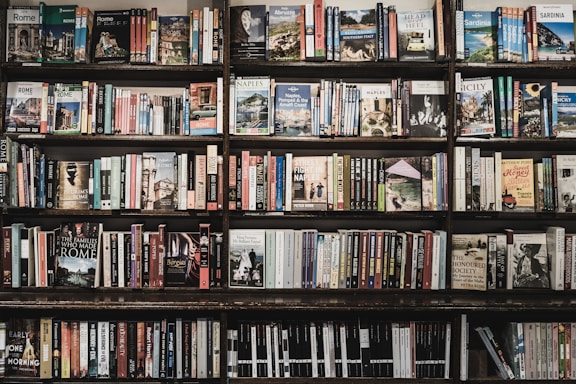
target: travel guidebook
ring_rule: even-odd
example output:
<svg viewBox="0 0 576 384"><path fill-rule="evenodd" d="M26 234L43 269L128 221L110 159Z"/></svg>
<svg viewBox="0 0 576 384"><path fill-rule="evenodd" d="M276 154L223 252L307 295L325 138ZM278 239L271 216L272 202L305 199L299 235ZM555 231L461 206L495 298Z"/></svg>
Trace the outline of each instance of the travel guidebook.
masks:
<svg viewBox="0 0 576 384"><path fill-rule="evenodd" d="M274 100L274 134L278 135L293 136L312 136L311 103L311 94L310 96L311 86L308 84L297 84L276 84Z"/></svg>
<svg viewBox="0 0 576 384"><path fill-rule="evenodd" d="M247 78L239 78L235 80L236 119L235 124L235 134L240 135L267 135L271 133L270 119L269 115L270 109L270 78L252 77Z"/></svg>
<svg viewBox="0 0 576 384"><path fill-rule="evenodd" d="M380 84L364 84L360 85L360 136L392 136L393 106L392 88L390 83L382 83Z"/></svg>
<svg viewBox="0 0 576 384"><path fill-rule="evenodd" d="M39 31L39 6L9 6L7 11L6 50L6 62L36 62L40 60L41 56L41 49Z"/></svg>
<svg viewBox="0 0 576 384"><path fill-rule="evenodd" d="M39 133L41 121L43 82L29 82L15 81L7 83L6 98L5 123L4 128L6 132L31 133Z"/></svg>
<svg viewBox="0 0 576 384"><path fill-rule="evenodd" d="M340 34L339 32L341 61L350 61L354 62L371 61L376 61L377 57L377 41L376 37L377 33L375 9L364 9L362 10L344 10L340 12Z"/></svg>
<svg viewBox="0 0 576 384"><path fill-rule="evenodd" d="M422 9L424 10L402 11L397 11L397 33L398 53L399 61L435 61L435 50L434 17L432 9Z"/></svg>
<svg viewBox="0 0 576 384"><path fill-rule="evenodd" d="M558 85L557 104L557 116L558 124L556 136L559 137L576 137L576 86L570 86Z"/></svg>
<svg viewBox="0 0 576 384"><path fill-rule="evenodd" d="M464 61L478 63L492 63L496 61L497 25L496 13L492 11L464 11Z"/></svg>
<svg viewBox="0 0 576 384"><path fill-rule="evenodd" d="M265 274L265 269L266 231L255 229L246 230L242 229L231 229L229 232L229 268L229 284L230 288L264 288Z"/></svg>
<svg viewBox="0 0 576 384"><path fill-rule="evenodd" d="M189 55L190 16L184 15L177 16L158 16L159 32L159 64L166 65L185 65L189 64L188 53Z"/></svg>
<svg viewBox="0 0 576 384"><path fill-rule="evenodd" d="M67 222L60 225L57 253L57 260L56 285L63 286L75 286L87 288L94 288L99 286L100 270L100 246L102 230L103 228L102 223L92 222Z"/></svg>
<svg viewBox="0 0 576 384"><path fill-rule="evenodd" d="M269 60L276 61L300 61L300 45L302 44L300 34L300 22L302 24L304 15L301 15L301 7L298 5L284 6L270 6L269 7L268 36L268 50Z"/></svg>
<svg viewBox="0 0 576 384"><path fill-rule="evenodd" d="M95 63L128 63L130 58L130 10L103 10L94 12L94 20L92 36L92 58Z"/></svg>
<svg viewBox="0 0 576 384"><path fill-rule="evenodd" d="M230 6L231 54L232 59L245 60L264 60L266 57L266 5L248 5L244 6Z"/></svg>
<svg viewBox="0 0 576 384"><path fill-rule="evenodd" d="M555 60L574 60L575 56L575 43L573 4L536 4L536 19L538 38L538 61Z"/></svg>
<svg viewBox="0 0 576 384"><path fill-rule="evenodd" d="M492 78L487 77L485 78L467 78L456 82L456 127L459 136L490 136L495 134L496 130L494 108L494 103L493 82Z"/></svg>
<svg viewBox="0 0 576 384"><path fill-rule="evenodd" d="M81 130L80 123L80 118L82 111L82 84L69 84L57 83L54 88L54 129L53 134L80 134Z"/></svg>
<svg viewBox="0 0 576 384"><path fill-rule="evenodd" d="M74 63L74 45L76 5L48 5L41 0L39 7L40 23L39 22L41 44L42 48L42 61L52 63Z"/></svg>

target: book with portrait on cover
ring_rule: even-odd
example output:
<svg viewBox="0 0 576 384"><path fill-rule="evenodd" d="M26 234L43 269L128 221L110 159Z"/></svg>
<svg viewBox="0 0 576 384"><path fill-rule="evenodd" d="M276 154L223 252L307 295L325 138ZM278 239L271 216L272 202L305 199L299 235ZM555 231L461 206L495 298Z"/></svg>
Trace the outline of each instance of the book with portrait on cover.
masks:
<svg viewBox="0 0 576 384"><path fill-rule="evenodd" d="M231 229L229 232L229 286L232 288L264 288L265 275L265 269L266 231L252 229L248 230L240 229Z"/></svg>
<svg viewBox="0 0 576 384"><path fill-rule="evenodd" d="M327 189L328 184L327 175L327 156L294 156L292 160L292 211L323 211L327 210Z"/></svg>

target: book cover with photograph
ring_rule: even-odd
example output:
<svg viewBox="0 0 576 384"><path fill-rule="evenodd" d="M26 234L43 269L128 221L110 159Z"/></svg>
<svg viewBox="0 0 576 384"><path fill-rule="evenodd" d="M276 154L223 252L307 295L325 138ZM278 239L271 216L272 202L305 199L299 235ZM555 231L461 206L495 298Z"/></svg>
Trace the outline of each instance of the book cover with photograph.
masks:
<svg viewBox="0 0 576 384"><path fill-rule="evenodd" d="M538 54L538 61L556 60L567 61L574 60L575 56L575 38L573 4L565 3L567 4L535 4L536 12L537 38L538 46L537 50Z"/></svg>
<svg viewBox="0 0 576 384"><path fill-rule="evenodd" d="M556 179L558 201L557 212L572 213L576 212L574 208L576 203L576 155L568 154L556 154L556 169L557 181Z"/></svg>
<svg viewBox="0 0 576 384"><path fill-rule="evenodd" d="M352 62L377 61L377 30L375 9L359 9L357 10L344 10L340 11L340 29L339 33L340 45L340 60Z"/></svg>
<svg viewBox="0 0 576 384"><path fill-rule="evenodd" d="M92 222L68 222L60 224L59 235L57 252L55 285L62 286L72 286L88 288L94 288L99 286L100 272L100 249L101 237L103 228L102 223Z"/></svg>
<svg viewBox="0 0 576 384"><path fill-rule="evenodd" d="M90 161L68 161L62 160L58 162L57 174L58 172L58 179L56 197L56 207L60 209L74 209L76 210L89 209L89 185L90 165Z"/></svg>
<svg viewBox="0 0 576 384"><path fill-rule="evenodd" d="M502 211L513 212L534 212L535 206L534 173L533 158L523 158L521 159L502 159L501 163L502 207Z"/></svg>
<svg viewBox="0 0 576 384"><path fill-rule="evenodd" d="M38 319L14 317L9 320L5 337L6 354L5 361L6 361L5 372L6 377L40 377L40 323Z"/></svg>
<svg viewBox="0 0 576 384"><path fill-rule="evenodd" d="M69 84L59 83L55 85L54 94L54 129L53 134L81 134L80 120L82 111L82 84Z"/></svg>
<svg viewBox="0 0 576 384"><path fill-rule="evenodd" d="M6 105L4 129L7 133L37 133L40 131L42 102L43 82L35 82L13 81L7 83L6 98Z"/></svg>
<svg viewBox="0 0 576 384"><path fill-rule="evenodd" d="M75 17L77 5L48 5L44 2L40 0L39 7L39 11L40 23L39 23L42 54L42 61L50 63L74 63L75 29Z"/></svg>
<svg viewBox="0 0 576 384"><path fill-rule="evenodd" d="M265 274L265 269L266 231L258 229L229 229L229 254L228 258L229 262L229 286L232 288L264 288Z"/></svg>
<svg viewBox="0 0 576 384"><path fill-rule="evenodd" d="M167 252L165 256L164 282L165 286L185 286L199 287L200 265L200 235L198 231L188 232L180 231L182 232L169 232L167 238L168 242L167 247Z"/></svg>
<svg viewBox="0 0 576 384"><path fill-rule="evenodd" d="M512 284L513 288L550 288L549 265L549 257L547 251L546 232L524 233L515 232L513 235L513 244L512 253L509 257L509 266L512 277Z"/></svg>
<svg viewBox="0 0 576 384"><path fill-rule="evenodd" d="M576 137L576 86L562 85L558 85L557 100L557 116L558 124L556 134L557 137Z"/></svg>
<svg viewBox="0 0 576 384"><path fill-rule="evenodd" d="M303 15L301 15L301 9L300 5L269 5L268 30L268 58L272 61L300 61L300 45L304 43L301 42L300 29L300 25L303 21Z"/></svg>
<svg viewBox="0 0 576 384"><path fill-rule="evenodd" d="M451 261L452 259L451 273L452 289L458 289L480 291L484 291L487 289L488 261L488 236L485 234L452 234L452 252Z"/></svg>
<svg viewBox="0 0 576 384"><path fill-rule="evenodd" d="M13 6L8 6L6 13L6 62L37 62L41 60L41 52L39 24L39 7L35 5L29 6Z"/></svg>
<svg viewBox="0 0 576 384"><path fill-rule="evenodd" d="M496 12L492 11L464 11L464 61L475 63L492 63L496 61L496 45L498 38Z"/></svg>
<svg viewBox="0 0 576 384"><path fill-rule="evenodd" d="M244 6L234 6L230 7L230 23L231 35L230 39L231 51L231 58L241 60L265 60L266 56L266 5L246 5Z"/></svg>
<svg viewBox="0 0 576 384"><path fill-rule="evenodd" d="M420 211L422 206L421 157L409 157L385 158L385 181L386 193L385 191L386 201L385 208L387 212L402 211Z"/></svg>
<svg viewBox="0 0 576 384"><path fill-rule="evenodd" d="M276 84L274 98L274 134L288 136L312 136L311 86L308 84L300 84L292 83L290 84Z"/></svg>
<svg viewBox="0 0 576 384"><path fill-rule="evenodd" d="M399 61L434 61L436 56L435 49L435 25L433 9L421 9L423 10L399 11L396 12L397 24L397 33L398 55Z"/></svg>
<svg viewBox="0 0 576 384"><path fill-rule="evenodd" d="M327 186L327 156L294 156L292 162L292 211L323 211L327 210L327 194L326 190Z"/></svg>
<svg viewBox="0 0 576 384"><path fill-rule="evenodd" d="M379 84L362 84L359 86L360 92L360 122L361 126L360 133L361 136L381 136L388 137L392 136L393 108L393 99L391 83L383 83Z"/></svg>
<svg viewBox="0 0 576 384"><path fill-rule="evenodd" d="M408 80L409 91L407 105L408 109L407 113L409 117L407 124L409 128L409 136L420 137L446 137L447 133L448 99L448 83L441 80Z"/></svg>
<svg viewBox="0 0 576 384"><path fill-rule="evenodd" d="M521 105L518 122L520 137L542 137L544 134L542 126L542 120L541 116L542 112L541 103L541 95L542 85L537 82L532 82L528 83L520 83L521 100Z"/></svg>
<svg viewBox="0 0 576 384"><path fill-rule="evenodd" d="M142 157L142 193L141 195L142 201L141 205L143 210L172 210L176 208L177 190L176 167L177 161L175 152L143 152Z"/></svg>
<svg viewBox="0 0 576 384"><path fill-rule="evenodd" d="M213 135L217 134L217 82L201 82L199 83L191 83L189 87L190 117L190 135Z"/></svg>
<svg viewBox="0 0 576 384"><path fill-rule="evenodd" d="M479 136L494 135L496 131L494 107L493 79L489 77L484 78L462 78L459 85L456 81L456 124L458 135L463 136Z"/></svg>
<svg viewBox="0 0 576 384"><path fill-rule="evenodd" d="M190 15L179 15L175 16L158 16L159 34L159 43L158 53L159 63L163 65L185 65L189 64L189 53L190 19Z"/></svg>
<svg viewBox="0 0 576 384"><path fill-rule="evenodd" d="M100 10L94 12L94 20L92 32L91 49L93 63L128 63L130 58L130 10Z"/></svg>
<svg viewBox="0 0 576 384"><path fill-rule="evenodd" d="M268 135L272 132L269 115L271 99L270 78L266 77L248 77L246 78L237 78L235 81L235 109L236 113L235 130L235 134L240 135Z"/></svg>

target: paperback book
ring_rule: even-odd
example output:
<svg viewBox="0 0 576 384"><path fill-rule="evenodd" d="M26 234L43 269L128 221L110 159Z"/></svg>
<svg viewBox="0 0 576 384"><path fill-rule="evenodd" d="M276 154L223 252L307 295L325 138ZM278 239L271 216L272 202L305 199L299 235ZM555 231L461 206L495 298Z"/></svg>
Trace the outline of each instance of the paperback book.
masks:
<svg viewBox="0 0 576 384"><path fill-rule="evenodd" d="M549 257L547 251L546 236L546 232L528 233L515 233L513 235L513 242L512 253L509 257L509 269L512 275L512 288L550 288L549 267Z"/></svg>
<svg viewBox="0 0 576 384"><path fill-rule="evenodd" d="M521 107L519 114L518 124L520 137L541 137L544 135L541 116L542 112L541 103L541 92L542 88L541 83L533 82L531 83L521 83L520 86Z"/></svg>
<svg viewBox="0 0 576 384"><path fill-rule="evenodd" d="M557 177L556 180L558 201L557 212L573 213L576 212L574 208L576 201L575 202L576 194L576 156L569 154L556 154L556 173Z"/></svg>
<svg viewBox="0 0 576 384"><path fill-rule="evenodd" d="M422 208L422 202L421 161L420 157L402 157L394 158L385 158L385 186L386 190L385 194L386 198L385 208L387 212L402 211L420 211Z"/></svg>
<svg viewBox="0 0 576 384"><path fill-rule="evenodd" d="M94 12L94 22L92 36L92 58L95 63L128 63L130 58L130 10L102 10Z"/></svg>
<svg viewBox="0 0 576 384"><path fill-rule="evenodd" d="M82 94L83 92L81 84L69 84L57 83L54 88L54 127L53 134L81 134L80 120L82 112Z"/></svg>
<svg viewBox="0 0 576 384"><path fill-rule="evenodd" d="M74 286L86 288L94 288L99 286L100 272L100 252L102 229L102 223L92 222L66 222L61 225L59 229L59 235L57 251L57 262L56 280L55 285L62 286Z"/></svg>
<svg viewBox="0 0 576 384"><path fill-rule="evenodd" d="M502 159L501 163L502 207L502 211L515 212L533 212L535 208L534 173L533 158L522 158L520 159Z"/></svg>
<svg viewBox="0 0 576 384"><path fill-rule="evenodd" d="M448 99L448 83L441 80L412 80L408 82L409 88L409 99L407 103L409 119L407 122L409 129L409 136L420 137L446 137L447 133Z"/></svg>
<svg viewBox="0 0 576 384"><path fill-rule="evenodd" d="M323 211L327 210L327 189L328 184L327 175L327 160L326 156L294 156L292 162L292 211Z"/></svg>
<svg viewBox="0 0 576 384"><path fill-rule="evenodd" d="M57 200L57 208L62 209L71 209L78 210L89 209L89 185L90 165L90 161L67 161L61 160L58 163L57 173L58 171L58 180L56 196Z"/></svg>
<svg viewBox="0 0 576 384"><path fill-rule="evenodd" d="M557 116L558 124L556 136L559 137L576 137L576 86L571 86L559 85L557 95Z"/></svg>
<svg viewBox="0 0 576 384"><path fill-rule="evenodd" d="M274 134L288 136L312 136L311 101L311 86L308 84L300 84L292 83L290 84L276 84L274 98Z"/></svg>
<svg viewBox="0 0 576 384"><path fill-rule="evenodd" d="M300 33L300 23L304 22L300 5L285 5L281 6L269 5L268 30L268 59L274 61L300 61L300 47L302 43Z"/></svg>
<svg viewBox="0 0 576 384"><path fill-rule="evenodd" d="M191 83L189 87L190 117L189 127L191 136L198 135L213 135L217 134L217 82L201 82L199 83Z"/></svg>
<svg viewBox="0 0 576 384"><path fill-rule="evenodd" d="M248 5L244 6L230 6L231 54L232 59L245 60L264 60L266 57L266 5Z"/></svg>
<svg viewBox="0 0 576 384"><path fill-rule="evenodd" d="M40 325L38 319L16 317L12 317L8 324L5 337L6 364L5 369L5 376L9 378L12 377L40 377Z"/></svg>
<svg viewBox="0 0 576 384"><path fill-rule="evenodd" d="M575 56L575 49L574 40L575 38L573 4L535 4L538 46L537 51L539 61L556 60L567 61L574 60Z"/></svg>
<svg viewBox="0 0 576 384"><path fill-rule="evenodd" d="M183 285L195 287L199 287L200 267L200 237L199 232L168 232L168 242L167 253L165 257L165 261L164 282L165 286L181 286Z"/></svg>
<svg viewBox="0 0 576 384"><path fill-rule="evenodd" d="M8 82L6 93L6 107L4 128L7 133L37 133L40 131L42 104L43 82L30 82L16 81L14 82Z"/></svg>
<svg viewBox="0 0 576 384"><path fill-rule="evenodd" d="M42 61L49 63L74 63L74 46L76 5L48 5L41 0L39 7L39 12L40 20L39 24L40 32L40 38L42 49Z"/></svg>
<svg viewBox="0 0 576 384"><path fill-rule="evenodd" d="M144 152L142 155L142 203L141 205L143 210L174 210L177 206L177 189L176 166L177 159L175 152ZM129 188L135 188L135 186L130 185Z"/></svg>
<svg viewBox="0 0 576 384"><path fill-rule="evenodd" d="M393 99L391 83L382 83L380 84L364 84L360 85L360 123L361 125L360 136L383 136L388 137L392 136L393 110Z"/></svg>
<svg viewBox="0 0 576 384"><path fill-rule="evenodd" d="M496 130L494 111L494 103L493 82L492 78L487 77L485 78L464 78L456 82L456 123L459 136L491 136L495 134Z"/></svg>
<svg viewBox="0 0 576 384"><path fill-rule="evenodd" d="M488 259L488 239L486 234L452 234L452 274L451 278L452 284L452 289L458 289L480 291L484 291L487 289Z"/></svg>
<svg viewBox="0 0 576 384"><path fill-rule="evenodd" d="M464 11L464 61L475 63L492 63L497 61L496 51L498 36L496 13L492 11Z"/></svg>
<svg viewBox="0 0 576 384"><path fill-rule="evenodd" d="M344 10L340 11L340 30L339 34L340 46L340 61L346 61L358 62L367 61L376 61L377 57L377 30L375 9L363 9L359 10Z"/></svg>
<svg viewBox="0 0 576 384"><path fill-rule="evenodd" d="M229 262L229 284L231 288L264 288L265 274L266 230L257 230L231 229L229 232L229 254L228 258Z"/></svg>
<svg viewBox="0 0 576 384"><path fill-rule="evenodd" d="M240 135L269 135L273 130L270 123L270 118L269 114L270 110L270 78L266 77L247 77L245 78L239 78L235 80L235 109L236 113L235 130L235 134Z"/></svg>
<svg viewBox="0 0 576 384"><path fill-rule="evenodd" d="M434 15L432 9L422 9L424 10L401 11L397 11L397 33L398 57L400 61L434 61L436 56L435 51L435 28Z"/></svg>
<svg viewBox="0 0 576 384"><path fill-rule="evenodd" d="M41 58L41 52L39 24L39 6L8 6L6 13L7 17L6 22L6 62L38 62Z"/></svg>
<svg viewBox="0 0 576 384"><path fill-rule="evenodd" d="M158 16L159 34L159 46L158 55L159 63L163 65L185 65L189 64L189 47L190 25L190 16L182 15L176 16Z"/></svg>

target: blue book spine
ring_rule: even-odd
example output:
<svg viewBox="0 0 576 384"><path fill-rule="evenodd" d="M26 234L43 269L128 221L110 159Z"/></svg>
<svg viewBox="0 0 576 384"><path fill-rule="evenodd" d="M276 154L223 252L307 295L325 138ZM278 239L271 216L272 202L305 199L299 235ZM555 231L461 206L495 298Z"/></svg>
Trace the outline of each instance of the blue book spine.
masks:
<svg viewBox="0 0 576 384"><path fill-rule="evenodd" d="M502 6L498 6L495 11L497 20L497 61L504 61L504 30L503 21Z"/></svg>
<svg viewBox="0 0 576 384"><path fill-rule="evenodd" d="M333 15L334 19L333 23L334 27L333 39L334 55L334 61L341 61L340 38L340 24L341 18L340 13L339 6L334 6L333 11Z"/></svg>
<svg viewBox="0 0 576 384"><path fill-rule="evenodd" d="M38 165L38 177L39 175L38 192L37 190L38 196L37 207L42 209L46 207L46 181L45 183L46 177L46 161L45 154L41 154L39 158Z"/></svg>
<svg viewBox="0 0 576 384"><path fill-rule="evenodd" d="M113 92L113 88L112 84L105 84L104 103L104 134L113 134L112 121L112 112Z"/></svg>
<svg viewBox="0 0 576 384"><path fill-rule="evenodd" d="M333 35L334 31L333 20L333 6L326 6L326 57L327 61L333 61L334 57L334 45L333 47L334 42Z"/></svg>
<svg viewBox="0 0 576 384"><path fill-rule="evenodd" d="M283 211L284 209L284 156L276 156L276 194L275 211Z"/></svg>
<svg viewBox="0 0 576 384"><path fill-rule="evenodd" d="M101 209L101 159L93 159L94 177L94 190L93 205L94 209Z"/></svg>

